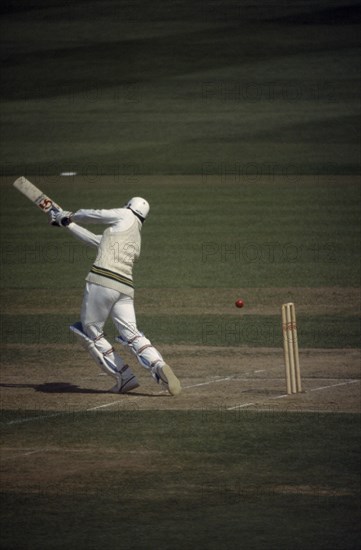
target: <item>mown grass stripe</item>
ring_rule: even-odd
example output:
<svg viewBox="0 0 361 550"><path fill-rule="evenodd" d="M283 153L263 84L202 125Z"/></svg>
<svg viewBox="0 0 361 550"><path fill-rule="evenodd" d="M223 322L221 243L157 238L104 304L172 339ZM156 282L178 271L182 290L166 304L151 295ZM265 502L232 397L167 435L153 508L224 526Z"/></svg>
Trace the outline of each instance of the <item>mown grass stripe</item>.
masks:
<svg viewBox="0 0 361 550"><path fill-rule="evenodd" d="M174 315L138 315L138 326L154 343L207 345L214 346L282 347L281 319L279 315ZM74 316L62 315L4 315L0 317L1 340L3 344L19 343L30 344L73 344L76 340L67 328L75 321ZM360 348L361 332L360 318L356 316L331 316L298 315L298 335L300 348ZM105 327L105 332L109 340L114 341L118 332L109 320Z"/></svg>

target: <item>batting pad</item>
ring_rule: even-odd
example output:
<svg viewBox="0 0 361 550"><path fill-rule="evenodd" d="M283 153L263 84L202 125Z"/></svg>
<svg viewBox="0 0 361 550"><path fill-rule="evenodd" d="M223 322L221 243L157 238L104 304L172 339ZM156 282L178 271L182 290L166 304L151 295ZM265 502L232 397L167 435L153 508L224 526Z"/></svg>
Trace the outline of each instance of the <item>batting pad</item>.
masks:
<svg viewBox="0 0 361 550"><path fill-rule="evenodd" d="M75 335L82 346L91 356L106 374L110 375L114 377L118 380L120 376L119 372L115 364L108 358L103 355L96 347L96 345L83 331L82 322L77 322L69 327L70 329Z"/></svg>

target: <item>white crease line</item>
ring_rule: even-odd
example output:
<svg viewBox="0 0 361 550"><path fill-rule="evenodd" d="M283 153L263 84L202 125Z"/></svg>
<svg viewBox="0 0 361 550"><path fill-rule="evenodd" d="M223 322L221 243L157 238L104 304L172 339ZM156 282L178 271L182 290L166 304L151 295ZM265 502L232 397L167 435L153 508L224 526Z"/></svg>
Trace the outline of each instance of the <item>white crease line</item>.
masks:
<svg viewBox="0 0 361 550"><path fill-rule="evenodd" d="M192 385L188 386L184 386L183 389L187 389L196 387L208 385L216 382L220 382L222 381L229 380L233 377L227 377L225 378L219 379L206 382Z"/></svg>
<svg viewBox="0 0 361 550"><path fill-rule="evenodd" d="M25 418L17 420L13 420L8 422L5 422L6 425L16 424L33 421L36 420L40 420L53 417L60 416L68 413L62 412L58 412L60 413L55 413L48 415L37 416Z"/></svg>
<svg viewBox="0 0 361 550"><path fill-rule="evenodd" d="M18 424L28 422L36 420L42 420L59 416L68 414L70 413L62 411L64 412L55 413L48 415L24 418L23 419L15 420L3 423L7 425ZM76 411L72 411L71 414L87 412L103 408L109 407L120 403L117 401L113 402L90 408L83 410ZM188 386L184 386L183 389L188 389L212 384L212 383L224 381L232 379L232 376L224 378ZM350 380L350 381L312 389L308 391L318 391L329 388L339 386L360 382L360 380ZM240 404L226 409L227 410L232 410L237 408L241 408L249 406L255 405L255 403L248 403L244 404ZM277 399L284 398L288 397L288 394L283 394L270 399ZM134 396L133 401L141 398ZM167 393L165 391L159 393ZM235 379L238 380L243 380L241 379Z"/></svg>
<svg viewBox="0 0 361 550"><path fill-rule="evenodd" d="M225 410L232 410L245 407L255 405L255 403L251 402L252 403L248 403L236 405L228 408Z"/></svg>
<svg viewBox="0 0 361 550"><path fill-rule="evenodd" d="M43 449L39 449L30 451L24 453L20 453L19 457L20 456L27 456L38 453L42 452L46 452L49 450L45 448L41 448ZM13 454L12 456L4 457L2 456L1 458L1 462L9 461L14 459L14 458ZM23 449L15 449L17 450L12 450L16 452L17 451L19 452ZM4 448L0 451L3 453L4 452Z"/></svg>
<svg viewBox="0 0 361 550"><path fill-rule="evenodd" d="M291 396L288 394L284 394L277 396L271 398L274 399L278 399L285 398ZM295 395L294 393L293 395Z"/></svg>
<svg viewBox="0 0 361 550"><path fill-rule="evenodd" d="M70 414L66 412L53 413L55 414L32 417L25 418L17 420L10 421L5 423L7 425L18 424L38 420L45 420L49 418ZM115 401L113 402L93 407L83 410L76 411L72 411L71 414L88 412L96 410L113 406L119 404L119 401ZM231 377L228 377L220 379L214 380L203 383L188 386L184 386L183 389L187 389L211 384L215 382L219 382L231 379ZM138 400L142 397L133 396L132 403L134 400ZM165 389L164 391L158 393L167 393ZM129 398L128 402L131 400Z"/></svg>
<svg viewBox="0 0 361 550"><path fill-rule="evenodd" d="M330 385L316 388L314 388L308 391L317 391L334 387L346 385L356 383L361 381L359 380L348 380L350 381L334 384Z"/></svg>
<svg viewBox="0 0 361 550"><path fill-rule="evenodd" d="M187 389L200 386L207 385L217 382L219 382L231 379L231 377L225 377L227 378L218 379L210 381L203 383L187 386L184 386L183 389ZM113 402L93 407L84 410L87 412L104 408L119 404L119 401L115 401ZM134 396L132 400L132 401L137 400L139 400L141 397ZM165 390L160 392L156 395L167 393L167 391ZM43 417L36 417L39 418L49 418L49 416L45 416ZM79 413L83 412L84 411L80 410ZM126 401L128 402L131 400L129 399ZM58 413L61 414L67 414L65 413ZM56 415L50 415L53 416L58 416ZM25 419L28 420L33 420L31 419Z"/></svg>
<svg viewBox="0 0 361 550"><path fill-rule="evenodd" d="M41 452L46 452L49 450L45 448L41 448L43 449L34 450L24 453L23 456L26 456L34 454Z"/></svg>
<svg viewBox="0 0 361 550"><path fill-rule="evenodd" d="M14 420L8 422L4 422L5 425L21 424L22 423L29 422L37 420L45 420L51 418L70 414L74 415L75 414L80 414L94 410L100 408L111 406L120 402L116 401L111 403L110 403L91 408L87 409L82 409L75 411L64 411L56 413L45 415L31 417Z"/></svg>
<svg viewBox="0 0 361 550"><path fill-rule="evenodd" d="M234 381L251 381L255 382L270 381L282 381L282 378L280 377L275 377L271 378L271 377L264 378L258 377L260 378L250 377L229 377Z"/></svg>
<svg viewBox="0 0 361 550"><path fill-rule="evenodd" d="M109 407L120 403L118 401L114 401L114 402L109 403L93 407L86 409L85 408L85 412L87 412L103 408ZM82 411L77 411L80 412L84 412Z"/></svg>
<svg viewBox="0 0 361 550"><path fill-rule="evenodd" d="M361 381L352 379L345 382L330 385L316 388L307 391L317 391L334 387L346 385L356 383ZM240 404L226 409L227 410L232 410L238 408L246 407L248 406L255 405L255 403L248 403L244 404ZM276 396L269 398L272 399L280 399L290 397L292 397L292 395L298 395L296 394L289 395L287 394L284 394Z"/></svg>

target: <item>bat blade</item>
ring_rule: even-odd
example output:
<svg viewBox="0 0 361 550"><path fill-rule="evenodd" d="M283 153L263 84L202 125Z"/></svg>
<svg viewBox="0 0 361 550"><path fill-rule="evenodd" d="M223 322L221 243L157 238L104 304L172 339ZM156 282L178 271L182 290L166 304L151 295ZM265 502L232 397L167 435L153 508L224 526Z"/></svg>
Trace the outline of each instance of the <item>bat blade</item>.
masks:
<svg viewBox="0 0 361 550"><path fill-rule="evenodd" d="M24 195L44 212L46 213L53 209L58 211L62 208L57 204L49 197L23 176L15 180L13 186Z"/></svg>

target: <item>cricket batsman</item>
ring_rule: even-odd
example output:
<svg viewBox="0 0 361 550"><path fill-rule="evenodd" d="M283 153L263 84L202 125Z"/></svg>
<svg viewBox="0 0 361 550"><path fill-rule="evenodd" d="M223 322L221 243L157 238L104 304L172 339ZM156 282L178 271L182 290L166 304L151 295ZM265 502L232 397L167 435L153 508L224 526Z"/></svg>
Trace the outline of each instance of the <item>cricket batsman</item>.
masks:
<svg viewBox="0 0 361 550"><path fill-rule="evenodd" d="M65 228L75 237L87 245L97 249L97 256L87 276L80 316L80 321L70 327L82 345L105 372L116 380L116 384L108 391L123 394L138 387L139 383L131 369L104 336L103 328L106 321L110 315L119 335L116 340L133 352L142 366L148 370L157 383L163 384L171 395L178 395L181 390L180 382L158 351L137 327L134 305L133 264L139 258L141 247L141 230L150 208L148 202L140 197L133 197L124 207L111 209L81 209L75 212L50 210L49 215L49 224ZM97 235L77 224L103 224L108 226L102 235Z"/></svg>

